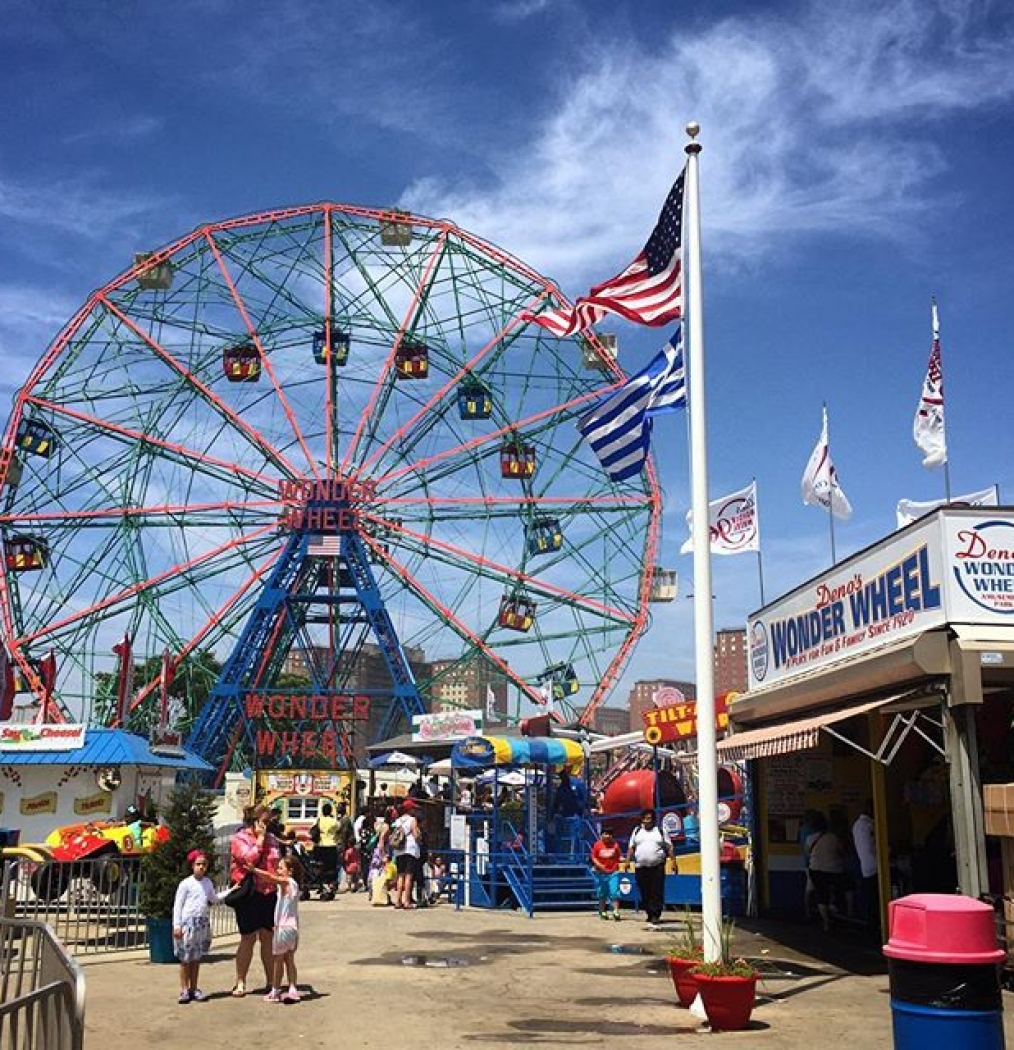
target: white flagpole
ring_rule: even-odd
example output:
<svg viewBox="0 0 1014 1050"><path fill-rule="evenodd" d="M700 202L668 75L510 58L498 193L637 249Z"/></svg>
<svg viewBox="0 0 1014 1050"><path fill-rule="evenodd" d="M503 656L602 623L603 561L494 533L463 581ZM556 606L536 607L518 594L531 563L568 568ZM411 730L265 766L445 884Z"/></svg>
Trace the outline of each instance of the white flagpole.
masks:
<svg viewBox="0 0 1014 1050"><path fill-rule="evenodd" d="M688 136L684 208L686 287L684 318L688 334L688 398L690 422L694 604L695 665L698 748L698 809L701 869L702 935L705 960L711 962L720 960L722 915L720 884L717 763L713 658L713 622L706 427L698 158L702 146L695 141L700 129L696 121L685 125Z"/></svg>
<svg viewBox="0 0 1014 1050"><path fill-rule="evenodd" d="M934 295L931 299L931 315L932 337L935 344L940 344L940 327L938 305ZM945 502L949 504L951 500L951 493L949 473L949 458L950 450L946 445L946 424L944 430L945 457L943 467L945 494ZM943 396L942 347L940 357L941 391L941 399Z"/></svg>
<svg viewBox="0 0 1014 1050"><path fill-rule="evenodd" d="M763 607L765 603L761 544L759 538L759 500L757 496L756 477L752 478L753 491L755 504L754 509L756 526L758 537L758 544L757 557L759 586L760 606Z"/></svg>
<svg viewBox="0 0 1014 1050"><path fill-rule="evenodd" d="M836 563L836 557L834 523L834 476L831 469L833 464L830 449L830 435L826 400L823 404L825 445L827 461L828 491L828 505L830 536L831 560L832 568Z"/></svg>

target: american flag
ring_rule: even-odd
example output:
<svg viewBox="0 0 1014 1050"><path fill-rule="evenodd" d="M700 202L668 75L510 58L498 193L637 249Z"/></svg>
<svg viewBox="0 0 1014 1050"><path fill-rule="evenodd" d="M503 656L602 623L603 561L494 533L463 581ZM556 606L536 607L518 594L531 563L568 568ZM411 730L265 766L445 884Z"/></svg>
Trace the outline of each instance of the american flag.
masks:
<svg viewBox="0 0 1014 1050"><path fill-rule="evenodd" d="M521 319L534 322L560 338L588 329L608 313L617 314L636 323L652 326L664 325L682 317L682 221L685 169L673 184L656 224L643 250L625 270L618 275L592 288L588 295L577 300L575 305L536 315L526 310Z"/></svg>
<svg viewBox="0 0 1014 1050"><path fill-rule="evenodd" d="M915 442L924 455L923 466L930 469L941 466L947 462L947 454L944 412L944 399L939 318L935 297L932 301L932 347L919 403L913 425L913 435Z"/></svg>
<svg viewBox="0 0 1014 1050"><path fill-rule="evenodd" d="M578 427L611 479L621 481L638 475L643 468L649 449L653 416L663 412L686 406L686 388L681 329L679 325L671 338L646 368L632 377L621 387L581 420Z"/></svg>

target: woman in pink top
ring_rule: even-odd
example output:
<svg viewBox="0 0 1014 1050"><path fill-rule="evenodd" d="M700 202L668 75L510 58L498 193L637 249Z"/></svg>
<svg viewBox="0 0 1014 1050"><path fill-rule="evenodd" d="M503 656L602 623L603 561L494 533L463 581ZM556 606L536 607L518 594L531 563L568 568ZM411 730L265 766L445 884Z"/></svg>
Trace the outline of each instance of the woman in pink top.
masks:
<svg viewBox="0 0 1014 1050"><path fill-rule="evenodd" d="M247 993L246 980L251 962L255 943L259 941L261 960L264 968L266 984L271 987L273 973L272 938L277 897L276 883L272 877L276 874L281 853L279 841L267 830L272 815L269 807L260 805L244 812L244 825L233 837L231 844L231 881L238 884L249 870L258 869L269 874L254 873L254 893L237 903L235 910L240 939L235 959L236 971L236 982L231 994L235 997L242 997Z"/></svg>

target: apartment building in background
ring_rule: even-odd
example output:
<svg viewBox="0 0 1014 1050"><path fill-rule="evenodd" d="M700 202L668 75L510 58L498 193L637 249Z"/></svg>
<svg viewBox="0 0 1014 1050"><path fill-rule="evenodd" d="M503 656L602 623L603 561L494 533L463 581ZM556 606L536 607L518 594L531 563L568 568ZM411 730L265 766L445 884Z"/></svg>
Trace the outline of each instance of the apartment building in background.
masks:
<svg viewBox="0 0 1014 1050"><path fill-rule="evenodd" d="M716 633L714 652L714 689L716 697L732 691L746 693L748 680L748 653L745 629L719 629Z"/></svg>

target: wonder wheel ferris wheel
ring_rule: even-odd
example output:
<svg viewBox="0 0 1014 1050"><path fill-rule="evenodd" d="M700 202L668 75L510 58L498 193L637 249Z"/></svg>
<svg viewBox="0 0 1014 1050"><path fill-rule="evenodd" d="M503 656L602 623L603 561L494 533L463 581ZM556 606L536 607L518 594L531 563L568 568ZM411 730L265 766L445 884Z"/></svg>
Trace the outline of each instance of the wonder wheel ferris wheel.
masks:
<svg viewBox="0 0 1014 1050"><path fill-rule="evenodd" d="M45 350L17 397L0 449L0 628L22 692L39 700L37 718L111 721L112 648L128 638L137 677L130 690L128 723L143 728L156 719L164 653L172 663L181 727L217 762L250 745L243 696L256 689L331 696L372 695L377 732L388 732L472 675L508 691L513 708L553 696L570 718L592 710L608 692L647 621L661 501L652 467L631 482L611 483L580 438L574 423L622 376L602 339L558 339L520 320L521 311L561 302L554 285L511 256L445 220L324 202L212 223L145 257L92 295ZM387 686L362 682L364 651L390 675Z"/></svg>

